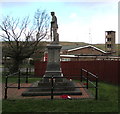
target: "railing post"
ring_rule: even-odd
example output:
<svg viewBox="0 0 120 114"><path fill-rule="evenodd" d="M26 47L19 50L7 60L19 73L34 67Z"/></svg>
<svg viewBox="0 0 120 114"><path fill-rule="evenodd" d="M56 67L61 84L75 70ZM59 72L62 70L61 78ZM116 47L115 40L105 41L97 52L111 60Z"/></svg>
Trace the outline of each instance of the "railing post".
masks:
<svg viewBox="0 0 120 114"><path fill-rule="evenodd" d="M20 72L19 70L18 77L18 89L20 89Z"/></svg>
<svg viewBox="0 0 120 114"><path fill-rule="evenodd" d="M82 68L81 71L81 83L82 81L82 77L83 73L82 72Z"/></svg>
<svg viewBox="0 0 120 114"><path fill-rule="evenodd" d="M7 86L8 80L8 76L6 76L5 87L5 94L4 99L7 99L7 91L8 87Z"/></svg>
<svg viewBox="0 0 120 114"><path fill-rule="evenodd" d="M51 99L53 99L53 75L51 78Z"/></svg>
<svg viewBox="0 0 120 114"><path fill-rule="evenodd" d="M29 72L31 75L31 67L29 67Z"/></svg>
<svg viewBox="0 0 120 114"><path fill-rule="evenodd" d="M28 67L26 70L26 83L28 83Z"/></svg>
<svg viewBox="0 0 120 114"><path fill-rule="evenodd" d="M87 83L87 90L88 88L88 70L87 73L87 81L86 79Z"/></svg>
<svg viewBox="0 0 120 114"><path fill-rule="evenodd" d="M97 101L98 97L98 78L96 76L96 91L95 98Z"/></svg>

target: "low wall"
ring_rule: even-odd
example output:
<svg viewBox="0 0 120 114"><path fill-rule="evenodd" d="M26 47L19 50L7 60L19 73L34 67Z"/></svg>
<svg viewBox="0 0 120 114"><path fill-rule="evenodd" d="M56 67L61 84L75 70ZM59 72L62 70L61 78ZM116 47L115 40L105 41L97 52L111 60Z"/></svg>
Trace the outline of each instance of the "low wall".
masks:
<svg viewBox="0 0 120 114"><path fill-rule="evenodd" d="M62 70L64 76L72 77L76 76L80 76L81 70L83 68L94 74L98 76L99 80L100 81L111 82L109 83L117 84L118 82L118 76L120 71L118 69L120 65L120 61L116 61L102 60L99 61L97 60L93 61L73 61L61 62L61 66ZM36 61L35 64L35 76L40 77L42 77L45 73L47 63L45 62Z"/></svg>

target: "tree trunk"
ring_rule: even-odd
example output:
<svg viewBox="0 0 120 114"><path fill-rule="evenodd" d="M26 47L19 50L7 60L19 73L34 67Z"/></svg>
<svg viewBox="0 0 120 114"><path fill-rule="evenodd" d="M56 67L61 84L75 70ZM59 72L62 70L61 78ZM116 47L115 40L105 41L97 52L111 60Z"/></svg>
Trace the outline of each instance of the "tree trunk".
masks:
<svg viewBox="0 0 120 114"><path fill-rule="evenodd" d="M11 66L10 64L11 68L10 66L9 69L10 73L14 73L19 71L20 65L20 61L19 60L15 60L15 59L11 61Z"/></svg>
<svg viewBox="0 0 120 114"><path fill-rule="evenodd" d="M13 73L15 72L18 72L19 70L20 63L18 59L18 61L16 60L14 60L13 63L13 69L12 67Z"/></svg>

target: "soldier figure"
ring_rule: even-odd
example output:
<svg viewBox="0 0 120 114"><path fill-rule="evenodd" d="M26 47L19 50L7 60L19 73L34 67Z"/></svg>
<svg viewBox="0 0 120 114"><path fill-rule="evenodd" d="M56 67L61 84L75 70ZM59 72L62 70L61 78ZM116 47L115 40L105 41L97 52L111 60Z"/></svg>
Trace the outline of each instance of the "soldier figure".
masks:
<svg viewBox="0 0 120 114"><path fill-rule="evenodd" d="M53 42L58 42L59 38L59 34L57 32L58 26L57 21L57 17L56 17L54 12L51 12L52 19L51 24L51 40L53 37Z"/></svg>

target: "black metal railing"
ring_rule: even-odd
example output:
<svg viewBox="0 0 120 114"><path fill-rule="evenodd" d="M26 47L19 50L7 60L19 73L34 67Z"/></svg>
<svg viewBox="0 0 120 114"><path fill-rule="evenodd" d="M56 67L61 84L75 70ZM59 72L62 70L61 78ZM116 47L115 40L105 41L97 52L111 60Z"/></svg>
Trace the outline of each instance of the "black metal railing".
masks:
<svg viewBox="0 0 120 114"><path fill-rule="evenodd" d="M17 73L10 74L5 77L5 94L4 98L7 99L7 91L9 87L8 84L8 78L13 76L18 75L19 78L20 76L19 77L20 73L19 72L15 72ZM18 88L18 90L20 86L19 85L20 85L20 81L18 77Z"/></svg>
<svg viewBox="0 0 120 114"><path fill-rule="evenodd" d="M98 79L97 75L96 75L92 73L87 71L88 70L82 69L81 70L81 83L83 81L83 77L86 81L86 87L87 89L90 88L95 88L95 98L97 101L98 97ZM95 81L95 85L93 82L93 81L90 80L91 76L93 79L91 79ZM89 82L90 83L94 86L90 86L89 88Z"/></svg>
<svg viewBox="0 0 120 114"><path fill-rule="evenodd" d="M54 95L54 89L59 89L54 86L55 79L56 80L58 78L79 78L81 81L82 82L84 77L84 79L86 79L87 86L85 87L86 86L82 86L78 87L80 86L72 87L71 86L67 88L88 88L86 89L91 88L96 88L95 94L96 92L95 97L96 101L98 98L98 77L95 75L91 73L84 69L81 69L81 76L67 77L68 76L63 77L59 77L51 75L53 76L49 77L43 77L45 78L49 78L51 83L51 87L50 89L49 87L50 91L51 99L55 99L54 98L55 93ZM29 77L28 72L26 72L26 76L25 77L21 76L21 72L20 71L14 74L11 74L7 76L6 75L5 82L5 94L4 99L7 99L7 94L8 88L19 88L17 89L26 88L40 88L38 87L24 87L22 86L21 88L21 78L25 78L26 79L25 82L28 83L29 81ZM9 86L8 85L8 78L12 76L15 75L19 75L14 78L18 78L18 82L17 87ZM96 84L95 84L91 81L89 80L89 76L91 76L95 78L96 80ZM93 86L94 87L89 87L88 85L89 81ZM86 74L86 76L84 75L83 74L84 71ZM61 89L64 87L59 87L60 90ZM61 96L63 94L61 90ZM48 88L44 88L47 89L48 89Z"/></svg>
<svg viewBox="0 0 120 114"><path fill-rule="evenodd" d="M16 88L20 89L21 88L20 83L21 85L21 78L25 78L25 82L28 83L28 78L29 76L27 70L26 72L26 76L23 76L21 77L22 72L21 74L20 69L18 72L10 74L5 77L5 94L4 99L7 99L7 94L8 88ZM8 87L8 79L11 78L17 78L17 87L12 87L9 85ZM11 85L12 85L12 84L11 83Z"/></svg>

